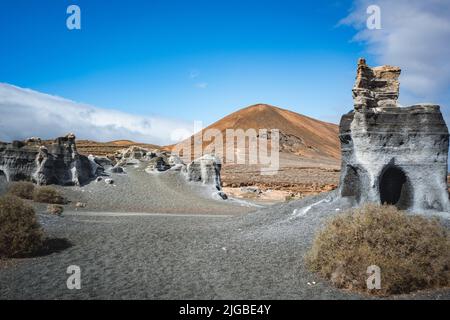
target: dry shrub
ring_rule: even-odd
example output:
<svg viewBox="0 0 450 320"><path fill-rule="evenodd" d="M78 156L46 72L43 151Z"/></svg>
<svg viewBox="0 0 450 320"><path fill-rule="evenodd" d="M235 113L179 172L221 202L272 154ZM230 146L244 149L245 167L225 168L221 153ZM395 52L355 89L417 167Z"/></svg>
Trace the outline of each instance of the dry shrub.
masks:
<svg viewBox="0 0 450 320"><path fill-rule="evenodd" d="M423 289L445 287L450 285L450 239L447 232L437 219L430 219L419 216L408 215L393 206L381 206L370 204L360 208L340 215L330 220L324 229L315 238L312 249L307 254L306 261L310 269L331 280L334 285L341 288L363 291L378 295L401 294ZM380 266L381 272L381 290L368 290L366 282L368 278L367 268L372 265Z"/></svg>
<svg viewBox="0 0 450 320"><path fill-rule="evenodd" d="M60 192L52 187L46 186L42 186L44 187L39 187L34 190L33 196L33 200L37 202L53 204L65 204L66 202L65 198L64 198Z"/></svg>
<svg viewBox="0 0 450 320"><path fill-rule="evenodd" d="M35 187L34 183L21 181L21 182L12 182L8 189L8 194L16 196L23 199L32 199Z"/></svg>
<svg viewBox="0 0 450 320"><path fill-rule="evenodd" d="M31 255L40 250L44 241L44 235L42 230L37 221L35 213L33 208L25 203L18 197L8 195L0 198L0 257L22 257Z"/></svg>

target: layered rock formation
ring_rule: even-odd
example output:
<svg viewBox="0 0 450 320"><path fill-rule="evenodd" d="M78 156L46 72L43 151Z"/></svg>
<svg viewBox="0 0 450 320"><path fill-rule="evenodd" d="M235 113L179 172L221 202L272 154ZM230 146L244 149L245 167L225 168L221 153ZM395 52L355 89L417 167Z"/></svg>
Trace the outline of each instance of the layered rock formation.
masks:
<svg viewBox="0 0 450 320"><path fill-rule="evenodd" d="M401 72L401 68L390 66L383 66L371 68L367 65L365 59L360 58L358 62L356 81L353 90L354 108L357 110L364 108L393 107L396 106L399 93L399 83L398 79Z"/></svg>
<svg viewBox="0 0 450 320"><path fill-rule="evenodd" d="M90 160L85 156L79 155L76 149L75 138L74 134L68 134L67 136L58 138L52 142L43 142L38 138L32 138L25 141L15 141L11 143L4 143L0 144L0 170L6 177L8 181L29 180L41 185L51 184L68 185L79 185L87 182L95 176L98 167L93 168Z"/></svg>
<svg viewBox="0 0 450 320"><path fill-rule="evenodd" d="M169 171L178 171L185 177L187 181L194 182L199 182L206 185L210 185L214 187L214 195L224 199L228 197L222 192L220 175L221 167L221 160L215 156L210 154L206 154L201 157L194 160L186 165L180 157L167 151L154 150L150 151L144 148L133 146L123 150L119 150L114 156L117 162L114 168L118 168L118 165L136 164L142 162L147 165L145 171L149 173L157 173Z"/></svg>
<svg viewBox="0 0 450 320"><path fill-rule="evenodd" d="M368 67L362 58L358 65L358 72L355 86L353 90L354 102L354 110L342 117L340 124L340 135L342 158L340 186L340 194L345 197L354 197L357 203L368 202L393 204L401 208L432 209L443 211L450 210L447 186L447 169L449 138L448 130L438 105L421 104L403 108L398 107L396 102L399 94L399 85L397 80L400 73L400 68L387 66L374 68Z"/></svg>
<svg viewBox="0 0 450 320"><path fill-rule="evenodd" d="M141 160L149 160L157 156L156 151L151 151L147 149L137 146L130 146L130 147L122 150L118 150L113 156L116 166L125 166L129 164L134 164Z"/></svg>
<svg viewBox="0 0 450 320"><path fill-rule="evenodd" d="M187 167L187 177L188 181L194 181L201 182L204 184L210 184L215 186L217 190L221 190L221 180L220 176L221 164L220 159L212 155L207 154L191 162Z"/></svg>

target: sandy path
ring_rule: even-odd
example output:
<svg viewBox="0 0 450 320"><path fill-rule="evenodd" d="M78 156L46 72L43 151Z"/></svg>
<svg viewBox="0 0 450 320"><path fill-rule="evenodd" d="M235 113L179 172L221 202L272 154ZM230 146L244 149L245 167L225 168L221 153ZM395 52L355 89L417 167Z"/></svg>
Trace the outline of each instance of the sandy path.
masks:
<svg viewBox="0 0 450 320"><path fill-rule="evenodd" d="M206 186L196 183L189 183L177 172L169 172L150 174L144 171L145 163L138 168L131 166L126 167L127 174L112 174L111 178L115 181L113 185L108 185L104 181L94 182L82 187L59 187L72 202L70 209L74 209L75 202L84 202L88 204L84 211L114 212L159 213L231 214L235 215L255 211L254 207L248 206L232 201L219 201L212 198L213 186Z"/></svg>

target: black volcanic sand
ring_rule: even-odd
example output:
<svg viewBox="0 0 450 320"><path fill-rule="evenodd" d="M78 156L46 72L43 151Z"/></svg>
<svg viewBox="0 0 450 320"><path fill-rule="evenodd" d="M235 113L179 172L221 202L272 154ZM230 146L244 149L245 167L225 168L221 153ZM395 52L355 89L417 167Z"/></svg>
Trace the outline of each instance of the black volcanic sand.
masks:
<svg viewBox="0 0 450 320"><path fill-rule="evenodd" d="M113 196L97 183L85 187L83 192L73 188L67 189L75 196L81 192L89 204L85 211L67 211L62 218L40 213L39 218L47 233L53 237L66 238L72 242L73 246L61 252L35 258L17 260L0 270L0 299L363 299L369 297L336 289L328 283L306 270L303 259L305 253L310 246L315 233L330 216L349 207L348 203L342 199L330 203L331 193L261 209L256 212L237 215L223 215L229 212L237 212L251 209L226 202L215 201L188 195L192 203L183 204L184 200L172 199L173 213L155 215L119 213L117 206L126 212L150 209L149 204L154 203L163 206L162 202L170 199L172 195L157 201L142 198L143 204L139 205L127 200L121 201L117 193ZM69 290L66 286L67 277L66 270L71 264L81 267L81 290ZM450 299L450 289L395 297L401 298ZM147 190L155 190L150 194L155 195L164 191L148 184ZM129 188L134 191L132 174L129 169ZM125 211L127 203L133 204L132 210ZM104 202L94 206L92 198ZM115 178L117 189L123 181ZM157 213L164 208L158 206L152 213ZM185 186L177 186L174 190L184 190ZM141 198L136 193L133 202ZM211 201L215 203L209 207Z"/></svg>
<svg viewBox="0 0 450 320"><path fill-rule="evenodd" d="M163 213L195 213L224 214L235 215L255 211L255 207L248 203L235 201L218 201L212 198L215 188L197 183L187 183L184 177L179 172L169 171L158 173L145 173L145 163L141 163L140 166L126 166L126 174L113 174L109 177L103 177L102 181L90 183L81 187L58 187L71 202L67 209L71 210L103 212ZM75 206L77 202L83 202L87 204L86 208L78 210ZM111 185L104 183L107 178L113 179L114 183Z"/></svg>

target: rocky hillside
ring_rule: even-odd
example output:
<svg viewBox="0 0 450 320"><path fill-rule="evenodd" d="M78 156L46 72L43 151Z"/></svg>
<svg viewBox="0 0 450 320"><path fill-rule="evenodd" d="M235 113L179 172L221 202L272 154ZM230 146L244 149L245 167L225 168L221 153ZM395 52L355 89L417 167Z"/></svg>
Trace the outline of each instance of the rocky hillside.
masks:
<svg viewBox="0 0 450 320"><path fill-rule="evenodd" d="M332 162L337 163L340 156L340 150L338 136L338 126L334 124L321 121L287 110L265 104L257 104L237 111L223 118L204 129L203 132L212 129L218 130L225 136L226 129L240 129L244 130L253 129L257 131L260 129L279 129L280 133L280 152L306 159L327 159ZM204 149L212 142L204 142Z"/></svg>

